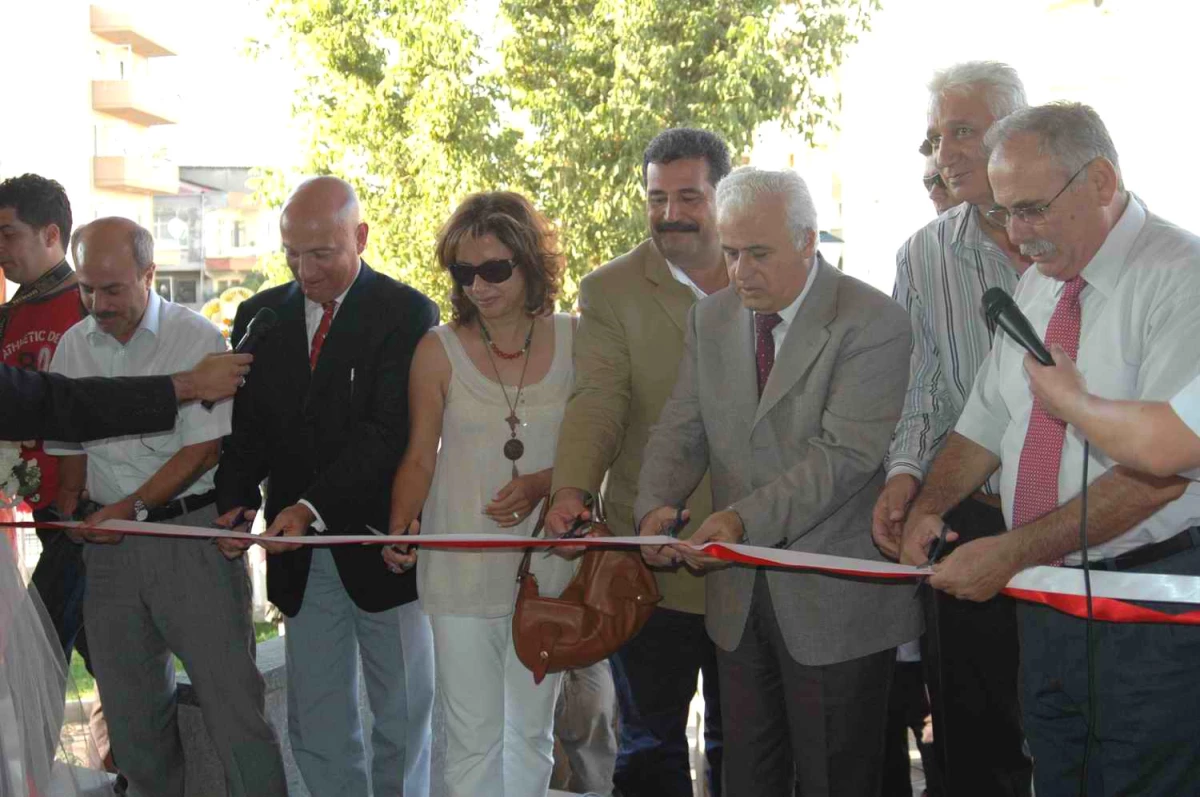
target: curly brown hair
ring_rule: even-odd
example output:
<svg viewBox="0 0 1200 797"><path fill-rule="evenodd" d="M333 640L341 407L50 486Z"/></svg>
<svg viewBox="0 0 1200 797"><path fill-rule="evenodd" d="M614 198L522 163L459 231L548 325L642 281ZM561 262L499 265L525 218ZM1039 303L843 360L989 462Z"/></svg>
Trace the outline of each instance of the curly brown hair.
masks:
<svg viewBox="0 0 1200 797"><path fill-rule="evenodd" d="M472 194L461 203L439 232L436 245L436 257L441 268L447 271L455 260L459 244L467 235L478 238L491 233L513 253L513 263L521 269L526 283L525 310L534 317L552 312L561 287L564 270L564 259L557 247L557 234L550 222L523 196L514 192L498 191ZM451 300L453 308L453 322L462 325L476 319L477 310L458 283L452 280Z"/></svg>

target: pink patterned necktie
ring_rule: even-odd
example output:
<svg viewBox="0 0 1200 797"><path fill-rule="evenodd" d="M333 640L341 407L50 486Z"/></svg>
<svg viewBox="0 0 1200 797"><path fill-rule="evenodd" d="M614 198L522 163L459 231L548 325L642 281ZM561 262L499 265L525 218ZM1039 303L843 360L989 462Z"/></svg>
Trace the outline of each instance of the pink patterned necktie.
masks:
<svg viewBox="0 0 1200 797"><path fill-rule="evenodd" d="M773 366L775 358L775 348L772 331L782 321L782 317L777 313L761 314L755 312L754 316L756 333L756 357L758 394L761 399L764 388Z"/></svg>
<svg viewBox="0 0 1200 797"><path fill-rule="evenodd" d="M332 300L322 304L323 314L312 341L310 352L310 369L315 370L325 340L329 331L337 305L337 300Z"/></svg>
<svg viewBox="0 0 1200 797"><path fill-rule="evenodd" d="M1039 401L1035 398L1019 462L1012 514L1013 528L1019 527L1036 520L1057 508L1059 502L1058 487L1066 424L1048 413ZM1073 360L1077 360L1081 321L1081 307L1079 296L1086 284L1081 276L1066 282L1047 328L1045 342L1048 349L1056 342Z"/></svg>

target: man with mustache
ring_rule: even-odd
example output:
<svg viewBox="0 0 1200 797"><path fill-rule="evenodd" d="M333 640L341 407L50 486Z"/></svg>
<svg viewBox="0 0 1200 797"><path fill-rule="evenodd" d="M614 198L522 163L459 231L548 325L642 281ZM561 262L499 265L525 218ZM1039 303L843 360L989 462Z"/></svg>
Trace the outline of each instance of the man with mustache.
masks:
<svg viewBox="0 0 1200 797"><path fill-rule="evenodd" d="M715 188L731 168L726 143L709 131L681 128L662 131L646 147L642 166L650 239L593 272L582 281L579 300L581 315L575 345L577 384L566 409L556 453L547 529L561 535L584 509L584 498L599 493L603 482L608 524L617 535L634 534L633 505L644 445L670 393L683 353L684 330L689 310L696 301L727 286L728 279L715 226ZM613 657L621 701L621 742L614 781L624 797L682 797L693 794L686 733L688 710L702 673L705 705L706 750L710 772L709 795L720 795L722 738L715 649L705 630L704 580L677 566L656 572L663 600L643 630ZM686 539L712 510L707 476L686 502L693 521L679 532Z"/></svg>
<svg viewBox="0 0 1200 797"><path fill-rule="evenodd" d="M208 730L218 751L230 797L283 797L287 790L279 744L265 716L263 680L255 663L249 582L243 561L229 562L215 546L194 540L136 536L90 530L70 533L83 547L88 582L82 610L97 683L102 693L113 752L135 796L184 797L184 759L177 727L173 653L180 658L192 680ZM195 365L208 354L225 352L227 345L219 330L198 314L162 299L154 290L154 244L149 232L126 218L101 218L79 229L72 240L81 296L91 315L65 333L51 363L51 371L71 377L166 375ZM78 495L83 489L101 506L84 519L89 527L111 519L207 527L217 518L213 477L223 437L231 430L232 401L207 409L197 403L183 408L170 431L102 439L79 446L48 442L47 450L60 457L62 488Z"/></svg>
<svg viewBox="0 0 1200 797"><path fill-rule="evenodd" d="M914 339L905 406L887 457L888 478L875 506L871 532L883 553L897 558L904 519L933 458L951 430L968 397L973 380L991 345L991 330L981 311L982 294L995 286L1011 292L1028 263L1009 240L1004 228L986 218L993 204L983 137L993 123L1027 104L1022 83L1013 68L994 62L964 62L937 72L930 83L928 140L938 173L960 203L915 233L898 251L894 295L911 316ZM927 630L923 654L932 707L935 753L945 775L946 793L998 797L1022 797L1030 793L1030 762L1025 752L1017 701L1018 644L1013 603L1004 596L982 604L959 601L950 596L923 591ZM971 539L1005 531L995 475L953 509L947 520Z"/></svg>
<svg viewBox="0 0 1200 797"><path fill-rule="evenodd" d="M1200 239L1152 214L1125 188L1115 148L1101 119L1091 108L1073 102L1018 110L988 131L989 173L996 204L989 214L1035 263L1015 291L1014 300L1047 345L1076 360L1095 394L1111 399L1163 401L1174 396L1198 374L1194 345L1200 333ZM1194 792L1200 774L1200 685L1195 677L1200 651L1200 630L1193 626L1100 622L1091 630L1085 621L1040 604L1018 605L1023 724L1034 760L1037 797L1062 797L1079 793L1085 762L1090 761L1084 791L1093 794L1177 795ZM1027 354L1008 335L998 336L953 432L932 465L903 529L902 562L923 563L926 547L947 523L953 534L962 530L948 510L983 484L998 466L1009 533L967 541L934 567L931 587L969 601L989 601L1019 570L1038 565L1080 566L1081 482L1085 439L1033 399L1026 377ZM1088 454L1087 541L1093 569L1200 575L1200 485L1179 477L1156 478L1115 465L1106 452L1093 445ZM1094 657L1095 684L1089 684L1089 655ZM1163 612L1179 612L1173 604L1152 604Z"/></svg>

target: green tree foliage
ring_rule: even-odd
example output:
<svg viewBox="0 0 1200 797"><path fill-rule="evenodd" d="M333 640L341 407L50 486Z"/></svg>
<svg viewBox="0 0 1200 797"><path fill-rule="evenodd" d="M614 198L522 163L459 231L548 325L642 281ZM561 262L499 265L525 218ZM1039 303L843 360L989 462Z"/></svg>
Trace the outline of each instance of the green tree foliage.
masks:
<svg viewBox="0 0 1200 797"><path fill-rule="evenodd" d="M759 124L774 121L811 139L827 120L836 100L825 81L878 5L878 0L688 0L431 0L271 0L271 12L287 34L297 66L308 78L295 107L310 131L310 171L340 174L356 184L372 229L369 261L443 301L449 284L433 265L433 244L438 228L458 202L471 191L505 188L524 192L559 225L569 268L563 306L573 305L579 277L646 236L640 175L642 149L656 133L670 126L699 126L722 134L736 154L747 152ZM269 176L262 187L268 196L282 198L280 181Z"/></svg>

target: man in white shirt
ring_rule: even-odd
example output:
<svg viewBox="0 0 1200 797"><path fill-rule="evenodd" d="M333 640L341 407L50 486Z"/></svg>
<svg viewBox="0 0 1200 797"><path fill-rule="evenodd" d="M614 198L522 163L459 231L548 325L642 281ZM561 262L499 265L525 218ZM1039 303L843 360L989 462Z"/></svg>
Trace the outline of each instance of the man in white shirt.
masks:
<svg viewBox="0 0 1200 797"><path fill-rule="evenodd" d="M1013 298L1046 342L1073 357L1097 394L1114 399L1167 400L1196 375L1197 366L1189 351L1200 332L1200 239L1147 212L1122 183L1116 151L1100 118L1087 106L1064 103L1019 110L989 130L989 174L997 205L989 214L1006 224L1010 237L1037 266L1024 274ZM1192 791L1200 773L1200 689L1194 663L1200 656L1200 629L1103 623L1095 629L1095 694L1088 695L1085 622L1042 606L1022 603L1019 607L1024 725L1035 762L1035 791L1041 797L1078 794L1082 763L1090 758L1087 786L1089 793L1183 794ZM1078 567L1083 435L1053 417L1031 394L1026 378L1023 349L1002 334L981 369L955 431L932 466L904 529L902 561L920 564L943 525L941 515L1002 465L1001 493L1010 533L964 543L934 569L931 586L962 598L986 601L1024 567L1060 563ZM1090 448L1087 541L1095 569L1200 574L1200 486L1176 477L1157 480L1115 465L1104 450ZM1085 730L1095 724L1090 751Z"/></svg>
<svg viewBox="0 0 1200 797"><path fill-rule="evenodd" d="M230 795L286 795L286 784L278 742L264 714L264 684L255 663L248 579L243 562L228 562L214 546L195 541L83 531L74 536L87 544L83 555L89 575L83 611L97 683L103 694L114 755L130 783L130 794L181 797L184 792L183 757L177 729L173 653L181 659L197 692L208 730L220 754ZM202 316L162 299L153 290L153 240L147 231L127 219L105 217L77 230L73 243L81 297L91 315L66 332L54 356L50 371L72 377L160 376L194 366L206 355L227 348L220 332ZM84 519L90 526L112 518L206 527L216 518L212 477L222 437L230 431L231 405L226 400L210 411L195 403L181 408L175 427L167 432L103 439L77 446L61 443L46 444L62 463L61 507L75 513L83 490L102 506Z"/></svg>

